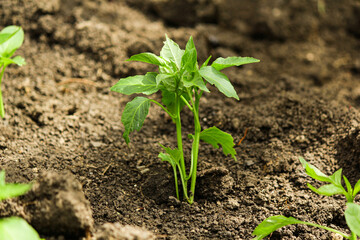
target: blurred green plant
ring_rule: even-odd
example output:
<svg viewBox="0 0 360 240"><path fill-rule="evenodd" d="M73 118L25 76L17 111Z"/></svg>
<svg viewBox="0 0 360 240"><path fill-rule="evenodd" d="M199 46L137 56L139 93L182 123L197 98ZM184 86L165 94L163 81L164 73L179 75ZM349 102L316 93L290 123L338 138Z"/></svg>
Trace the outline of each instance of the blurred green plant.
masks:
<svg viewBox="0 0 360 240"><path fill-rule="evenodd" d="M340 169L330 176L327 176L314 166L308 163L301 157L299 159L308 175L314 179L328 184L324 185L317 189L307 182L307 186L313 191L321 195L330 196L338 194L345 196L347 201L346 205L345 216L346 222L351 232L350 236L335 229L317 224L301 221L291 217L287 217L280 215L270 217L266 219L256 227L252 234L256 236L253 240L258 240L262 239L278 229L285 226L295 224L303 224L324 229L340 235L345 239L356 240L358 235L360 237L360 205L354 203L354 199L360 190L360 181L359 179L353 188L349 181L342 173L342 169ZM345 181L346 190L342 184L342 179Z"/></svg>
<svg viewBox="0 0 360 240"><path fill-rule="evenodd" d="M17 49L22 45L24 38L24 33L21 27L15 26L8 26L1 30L0 35L0 118L4 118L5 113L4 108L1 88L1 84L4 73L7 66L11 64L16 64L20 66L24 65L25 61L23 57L18 56L11 58Z"/></svg>
<svg viewBox="0 0 360 240"><path fill-rule="evenodd" d="M30 226L25 220L19 217L9 217L5 218L0 218L0 240L40 240L39 236L35 229ZM0 201L19 196L24 194L31 189L32 185L30 184L5 183L5 171L0 171Z"/></svg>

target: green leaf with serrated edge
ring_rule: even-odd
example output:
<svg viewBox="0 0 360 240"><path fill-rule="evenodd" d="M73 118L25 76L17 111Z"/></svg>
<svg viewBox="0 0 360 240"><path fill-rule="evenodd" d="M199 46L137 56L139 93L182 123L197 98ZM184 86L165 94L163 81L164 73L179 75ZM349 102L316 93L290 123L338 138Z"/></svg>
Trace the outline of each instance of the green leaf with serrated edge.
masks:
<svg viewBox="0 0 360 240"><path fill-rule="evenodd" d="M145 75L138 75L120 79L112 88L111 86L111 91L113 91L128 95L134 94L136 93L140 93L148 95L152 94L158 91L159 89L157 86L156 81L156 77L157 73L148 73Z"/></svg>
<svg viewBox="0 0 360 240"><path fill-rule="evenodd" d="M8 184L7 184L0 186L0 201L10 198L16 197L24 194L30 190L32 186L31 184L24 184L10 183Z"/></svg>
<svg viewBox="0 0 360 240"><path fill-rule="evenodd" d="M347 203L347 208L345 211L345 216L346 222L351 231L360 237L360 205L353 203Z"/></svg>
<svg viewBox="0 0 360 240"><path fill-rule="evenodd" d="M353 189L348 179L344 176L343 177L347 190L347 191L351 196L353 192Z"/></svg>
<svg viewBox="0 0 360 240"><path fill-rule="evenodd" d="M241 65L253 63L260 62L260 60L250 57L229 57L225 58L219 57L221 58L218 58L210 65L219 71L225 68L226 68L234 66L239 66Z"/></svg>
<svg viewBox="0 0 360 240"><path fill-rule="evenodd" d="M192 87L193 86L197 87L203 91L208 92L210 92L206 86L204 82L204 81L200 75L198 71L194 71L196 72L188 73L190 72L185 72L183 76L183 83L186 88Z"/></svg>
<svg viewBox="0 0 360 240"><path fill-rule="evenodd" d="M127 103L123 112L121 120L124 125L125 129L123 136L124 139L127 144L130 142L129 135L132 131L136 130L139 131L142 127L145 119L148 114L150 106L150 99L143 97L137 97L132 100L132 101Z"/></svg>
<svg viewBox="0 0 360 240"><path fill-rule="evenodd" d="M258 239L258 240L262 239L278 229L285 226L295 224L299 224L303 223L303 222L292 217L287 217L280 215L275 215L277 216L272 216L266 219L258 225L255 229L252 234L256 236L257 237L253 239Z"/></svg>
<svg viewBox="0 0 360 240"><path fill-rule="evenodd" d="M159 144L172 159L175 162L173 163L179 164L179 163L181 156L181 152L177 149L172 149L168 147L162 146L164 145Z"/></svg>
<svg viewBox="0 0 360 240"><path fill-rule="evenodd" d="M164 66L166 65L166 61L160 57L152 53L146 52L144 53L142 53L131 56L127 61L138 61L153 64L160 66Z"/></svg>
<svg viewBox="0 0 360 240"><path fill-rule="evenodd" d="M321 195L330 196L338 194L342 194L345 190L342 187L334 185L335 184L330 184L324 185L317 189L311 185L312 184L307 183L307 186L313 191Z"/></svg>
<svg viewBox="0 0 360 240"><path fill-rule="evenodd" d="M179 69L181 68L181 60L184 53L184 50L179 49L179 45L169 38L168 38L166 34L166 40L164 41L164 45L160 53L160 56L166 60L173 62L176 66L178 70Z"/></svg>
<svg viewBox="0 0 360 240"><path fill-rule="evenodd" d="M0 56L8 58L10 58L18 48L22 45L24 38L24 33L21 27L15 26L8 26L3 29L0 33L1 34L11 34L11 37L9 38L4 42L0 44Z"/></svg>
<svg viewBox="0 0 360 240"><path fill-rule="evenodd" d="M212 56L209 56L206 60L202 65L201 68L207 66Z"/></svg>
<svg viewBox="0 0 360 240"><path fill-rule="evenodd" d="M158 74L156 77L156 83L158 87L161 83L168 91L172 92L175 92L176 90L176 84L175 79L173 74Z"/></svg>
<svg viewBox="0 0 360 240"><path fill-rule="evenodd" d="M328 177L330 176L328 176L323 173L318 169L314 166L308 163L303 159L305 158L299 157L299 159L305 169L306 173L311 177L314 179L325 182L330 182L330 184L333 180Z"/></svg>
<svg viewBox="0 0 360 240"><path fill-rule="evenodd" d="M35 231L35 229L28 224L25 220L19 217L11 217L7 218L4 218L0 219L0 239L13 240L40 240L39 234Z"/></svg>
<svg viewBox="0 0 360 240"><path fill-rule="evenodd" d="M193 72L193 71L197 70L197 52L192 37L190 37L187 43L184 54L182 57L181 62L181 68L184 69L189 72Z"/></svg>
<svg viewBox="0 0 360 240"><path fill-rule="evenodd" d="M200 134L200 139L205 142L210 144L216 149L220 148L219 147L219 143L221 145L223 149L223 153L226 155L230 154L234 159L235 160L237 160L235 154L236 156L236 152L234 148L234 142L233 137L229 134L225 132L222 131L216 127L210 127L210 128L203 130Z"/></svg>
<svg viewBox="0 0 360 240"><path fill-rule="evenodd" d="M360 190L360 180L357 180L359 181L355 184L353 192L353 197L357 196L356 195Z"/></svg>
<svg viewBox="0 0 360 240"><path fill-rule="evenodd" d="M216 86L219 90L221 92L227 96L228 97L232 97L238 100L239 100L239 98L234 88L230 82L226 75L220 72L214 68L210 66L205 66L207 67L202 67L199 71L200 75L211 84Z"/></svg>

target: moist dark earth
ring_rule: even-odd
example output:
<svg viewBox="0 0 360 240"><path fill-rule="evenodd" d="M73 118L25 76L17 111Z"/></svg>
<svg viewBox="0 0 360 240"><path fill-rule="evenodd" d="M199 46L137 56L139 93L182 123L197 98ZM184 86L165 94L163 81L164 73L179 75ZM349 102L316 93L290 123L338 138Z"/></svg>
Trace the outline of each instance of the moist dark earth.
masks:
<svg viewBox="0 0 360 240"><path fill-rule="evenodd" d="M0 5L0 28L13 24L21 26L25 32L25 44L15 53L27 59L24 67L8 66L2 85L6 117L0 121L0 168L6 171L8 182L34 182L33 188L27 195L0 203L0 216L22 215L45 239L251 239L254 228L267 217L280 214L324 225L348 233L344 215L345 198L337 196L331 197L318 196L307 188L306 182L321 186L305 174L297 157L301 156L328 175L341 168L353 185L360 177L360 1L346 1L314 0L299 1L291 0L187 0L183 1L167 0L118 0L106 1L84 0L1 0ZM122 138L123 128L121 117L125 104L134 97L122 95L109 90L120 78L156 70L151 65L124 61L131 55L147 51L159 54L166 34L184 48L189 35L193 36L198 52L198 59L201 64L207 57L249 56L261 59L260 63L231 68L225 71L238 93L241 100L229 99L210 86L211 93L205 94L200 103L200 117L203 128L215 126L231 134L237 143L247 133L245 138L237 148L237 161L204 143L200 147L198 182L195 203L191 205L176 199L171 166L157 158L160 149L158 143L171 147L176 145L175 127L158 106L152 106L142 130L131 135L131 142L128 147ZM301 225L281 228L266 239L336 239L335 235L325 231ZM192 133L192 116L185 110L183 119L183 132ZM191 144L184 133L185 153L189 157ZM154 95L158 101L162 96Z"/></svg>

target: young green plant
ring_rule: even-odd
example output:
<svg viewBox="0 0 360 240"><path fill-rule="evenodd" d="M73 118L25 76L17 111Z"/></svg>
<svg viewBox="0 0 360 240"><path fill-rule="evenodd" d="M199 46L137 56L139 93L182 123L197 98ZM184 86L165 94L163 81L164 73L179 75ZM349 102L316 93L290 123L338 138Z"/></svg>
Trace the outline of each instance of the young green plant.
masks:
<svg viewBox="0 0 360 240"><path fill-rule="evenodd" d="M16 64L20 66L24 65L25 61L22 57L18 56L11 58L17 49L22 45L24 38L24 33L21 27L15 26L8 26L1 30L0 35L0 118L4 118L5 113L4 108L2 96L1 85L2 80L6 67L11 64Z"/></svg>
<svg viewBox="0 0 360 240"><path fill-rule="evenodd" d="M314 166L308 163L303 158L299 157L300 160L307 174L314 179L324 182L329 183L329 184L324 185L317 189L308 183L308 187L313 191L321 195L330 196L338 194L345 196L347 201L346 205L345 216L346 222L351 232L350 236L335 229L317 224L298 220L292 217L287 217L280 215L269 217L257 226L253 233L256 237L254 239L258 240L262 239L278 229L285 226L293 224L303 224L324 229L341 235L344 239L356 240L358 235L360 237L360 205L354 203L354 198L360 191L360 181L359 179L353 188L348 179L344 175L342 176L342 169L340 169L330 176L327 176ZM342 184L342 177L346 185L346 190Z"/></svg>
<svg viewBox="0 0 360 240"><path fill-rule="evenodd" d="M218 58L210 65L208 65L211 56L199 67L197 60L197 52L192 37L189 38L185 50L180 49L177 43L167 37L161 50L160 56L147 52L134 55L127 61L138 61L158 65L158 72L149 72L144 75L138 75L120 79L110 90L128 95L142 93L140 94L150 95L160 91L162 95L161 103L155 100L140 96L136 97L125 106L121 120L124 125L125 129L123 136L127 145L130 141L129 136L130 132L135 130L139 131L142 127L149 110L151 102L162 108L171 118L176 126L177 144L177 148L171 148L160 145L164 151L159 154L160 160L169 162L173 168L175 183L176 195L179 200L178 176L180 176L184 198L191 204L194 200L200 139L218 149L220 144L225 155L230 154L236 161L233 139L231 135L222 131L216 127L212 127L202 130L199 119L200 109L200 99L204 92L210 92L206 85L206 81L218 88L225 96L234 98L239 100L237 93L227 77L221 70L232 66L239 66L245 64L259 62L259 60L249 57L238 57ZM186 163L184 155L181 113L185 106L193 113L194 133L188 135L192 143L190 162L190 167L186 168Z"/></svg>
<svg viewBox="0 0 360 240"><path fill-rule="evenodd" d="M6 218L0 218L0 239L13 240L41 240L37 232L23 219L19 217L8 217ZM27 184L5 183L5 171L0 171L0 201L19 196L24 194L31 189L31 184Z"/></svg>

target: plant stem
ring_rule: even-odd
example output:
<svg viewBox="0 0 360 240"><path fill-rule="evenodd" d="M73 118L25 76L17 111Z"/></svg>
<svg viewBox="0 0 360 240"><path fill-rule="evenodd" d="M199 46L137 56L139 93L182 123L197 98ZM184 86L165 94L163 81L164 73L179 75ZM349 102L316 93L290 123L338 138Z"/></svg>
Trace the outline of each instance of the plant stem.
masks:
<svg viewBox="0 0 360 240"><path fill-rule="evenodd" d="M175 99L176 115L175 122L176 126L177 138L178 150L180 151L181 155L180 160L179 169L181 180L183 186L184 192L184 196L188 201L187 187L186 174L186 170L184 157L182 139L181 123L180 110L180 103L181 99L179 95L177 94L176 93Z"/></svg>
<svg viewBox="0 0 360 240"><path fill-rule="evenodd" d="M5 114L3 102L2 93L1 86L2 80L6 66L3 66L0 74L0 117L3 118L4 118Z"/></svg>
<svg viewBox="0 0 360 240"><path fill-rule="evenodd" d="M191 166L190 177L191 175L190 195L190 199L189 203L192 204L194 201L195 189L196 183L197 165L199 149L200 135L201 131L201 127L199 119L199 101L200 97L196 90L195 91L195 104L192 100L193 107L194 109L193 114L194 112L194 123L195 127L193 143L192 147Z"/></svg>
<svg viewBox="0 0 360 240"><path fill-rule="evenodd" d="M175 186L177 199L180 199L179 195L178 184L177 174L176 165L175 166L171 166L173 167L174 175Z"/></svg>
<svg viewBox="0 0 360 240"><path fill-rule="evenodd" d="M193 108L183 96L181 96L181 98L191 111L193 112Z"/></svg>
<svg viewBox="0 0 360 240"><path fill-rule="evenodd" d="M357 237L355 233L353 232L351 232L350 240L357 240Z"/></svg>
<svg viewBox="0 0 360 240"><path fill-rule="evenodd" d="M177 117L175 116L168 111L163 105L156 101L152 99L150 99L150 101L161 107L172 119L174 119Z"/></svg>
<svg viewBox="0 0 360 240"><path fill-rule="evenodd" d="M353 232L351 236L349 236L335 229L328 227L320 225L314 223L306 222L300 222L303 224L315 227L321 228L338 234L347 239L354 240L356 240L356 234L355 236L354 234L355 238L353 238Z"/></svg>

